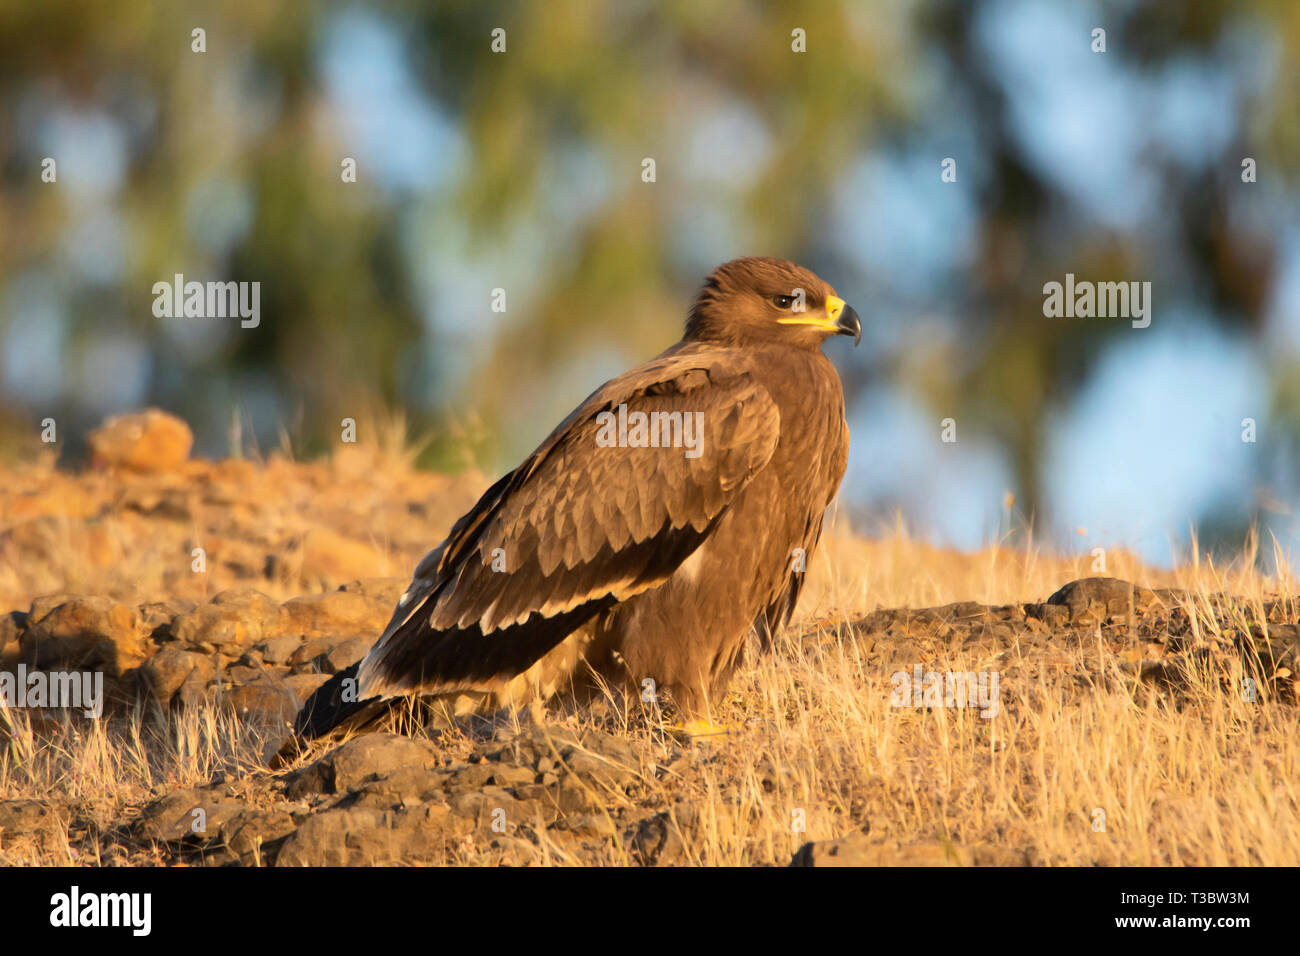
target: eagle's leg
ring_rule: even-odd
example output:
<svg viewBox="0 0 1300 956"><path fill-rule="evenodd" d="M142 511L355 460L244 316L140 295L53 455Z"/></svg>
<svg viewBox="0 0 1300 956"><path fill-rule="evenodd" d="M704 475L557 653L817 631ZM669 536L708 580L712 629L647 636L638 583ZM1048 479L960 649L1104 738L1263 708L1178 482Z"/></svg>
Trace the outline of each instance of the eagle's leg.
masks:
<svg viewBox="0 0 1300 956"><path fill-rule="evenodd" d="M740 728L742 724L714 722L715 711L710 703L726 696L727 685L731 674L743 659L744 648L743 633L740 638L718 649L707 662L707 666L700 666L696 681L683 685L675 685L672 689L673 700L681 704L680 717L669 730L676 736L690 740L720 740Z"/></svg>

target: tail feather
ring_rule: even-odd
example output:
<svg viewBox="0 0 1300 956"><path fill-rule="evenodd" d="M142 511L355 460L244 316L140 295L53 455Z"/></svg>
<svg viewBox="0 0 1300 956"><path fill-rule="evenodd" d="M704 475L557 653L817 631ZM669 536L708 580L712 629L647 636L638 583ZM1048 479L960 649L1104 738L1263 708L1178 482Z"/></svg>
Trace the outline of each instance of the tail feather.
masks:
<svg viewBox="0 0 1300 956"><path fill-rule="evenodd" d="M374 697L363 700L356 700L358 662L335 674L315 691L302 707L295 720L293 735L304 742L363 722L371 716L382 702L382 698Z"/></svg>

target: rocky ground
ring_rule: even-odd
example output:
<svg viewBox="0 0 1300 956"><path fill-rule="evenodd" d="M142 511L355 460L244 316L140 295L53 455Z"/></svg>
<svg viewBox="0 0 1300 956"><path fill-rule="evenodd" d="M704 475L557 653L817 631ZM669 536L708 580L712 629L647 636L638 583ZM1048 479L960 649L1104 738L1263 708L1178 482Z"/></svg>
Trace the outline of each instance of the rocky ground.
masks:
<svg viewBox="0 0 1300 956"><path fill-rule="evenodd" d="M13 473L15 491L5 495L0 550L10 604L0 619L0 670L102 671L110 692L105 724L164 723L186 712L219 711L262 730L263 761L238 761L191 786L161 780L105 815L60 792L0 798L0 862L36 859L56 845L89 862L205 865L692 863L703 831L721 825L709 801L732 801L727 827L744 816L745 793L782 793L784 768L746 760L748 735L763 733L763 703L732 704L733 732L715 740L679 740L652 714L556 711L540 722L435 716L413 737L382 731L326 746L282 768L270 760L300 702L329 675L359 659L382 628L406 579L349 575L378 566L409 566L431 543L428 525L444 527L472 498L477 479L449 479L406 471L390 479L344 465L196 463L181 454L162 468L109 466L77 477L38 468ZM862 694L889 697L892 676L957 655L999 672L1002 685L1022 688L1002 703L1009 709L1034 707L1035 695L1088 694L1109 686L1192 699L1209 684L1294 706L1300 608L1288 601L1256 602L1139 587L1113 577L1094 577L1070 582L1038 603L884 609L804 622L777 653L798 654L801 668L850 653L868 679ZM827 840L795 840L784 854L794 865L921 864L1029 864L1041 862L1030 847L896 839L874 832L848 799L840 832ZM90 581L102 574L103 593L35 593L57 576L62 547L84 555ZM66 714L30 714L36 734L56 746L60 734L77 733ZM132 565L149 569L129 583L111 570L133 546ZM701 799L731 767L742 787ZM205 547L208 569L197 573L189 566L193 547ZM0 721L0 750L15 725Z"/></svg>
<svg viewBox="0 0 1300 956"><path fill-rule="evenodd" d="M684 741L660 733L655 761L618 731L547 723L520 727L505 721L463 721L430 727L420 739L389 733L362 734L288 771L245 768L198 786L161 793L108 834L95 834L101 853L126 861L143 856L170 863L303 865L483 862L514 864L629 858L645 864L688 863L691 828L701 824L696 804L674 798L704 766L744 747L744 727L714 742ZM127 659L117 644L124 640L144 662L121 671L121 689L134 677L137 692L162 709L221 704L272 729L291 717L301 697L337 668L352 662L390 610L397 580L361 585L280 604L254 591L225 592L198 608L132 607L90 597L41 602L26 615L10 616L21 655L30 665L54 669ZM1228 681L1242 662L1264 692L1295 700L1296 608L1269 606L1270 634L1241 632L1235 645L1200 641L1182 593L1148 591L1110 577L1072 581L1044 603L990 607L966 603L931 609L877 611L851 623L847 634L813 626L801 639L831 652L847 638L880 673L906 672L944 645L998 660L1002 680L1054 686L1067 679L1086 689L1100 681L1134 678L1179 688L1200 661ZM858 832L835 841L809 842L792 856L795 864L1033 863L1027 852L1005 847L882 842ZM66 829L90 839L90 829L56 799L0 801L0 840L51 838ZM1109 651L1130 665L1107 676L1098 656Z"/></svg>

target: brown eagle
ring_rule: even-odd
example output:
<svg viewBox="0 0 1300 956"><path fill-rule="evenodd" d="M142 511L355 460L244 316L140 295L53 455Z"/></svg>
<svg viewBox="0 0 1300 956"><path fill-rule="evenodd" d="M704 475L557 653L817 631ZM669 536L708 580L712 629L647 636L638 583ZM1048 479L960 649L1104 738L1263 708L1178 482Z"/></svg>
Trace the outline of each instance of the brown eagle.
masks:
<svg viewBox="0 0 1300 956"><path fill-rule="evenodd" d="M363 722L391 700L407 695L469 695L468 699L514 707L544 699L583 676L639 691L651 686L692 722L705 721L753 632L764 649L793 612L825 515L845 472L849 440L840 381L820 346L833 335L861 336L860 318L821 278L796 264L772 258L741 258L720 266L708 276L691 309L682 340L657 357L602 385L563 421L521 465L497 481L421 562L382 635L361 661L330 679L305 703L294 725L299 741Z"/></svg>

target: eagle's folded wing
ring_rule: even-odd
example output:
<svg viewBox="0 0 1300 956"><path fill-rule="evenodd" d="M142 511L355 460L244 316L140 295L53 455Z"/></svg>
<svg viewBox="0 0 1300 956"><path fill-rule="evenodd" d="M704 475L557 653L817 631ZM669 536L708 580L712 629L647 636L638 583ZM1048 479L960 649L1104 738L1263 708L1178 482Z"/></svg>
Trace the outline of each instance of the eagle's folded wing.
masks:
<svg viewBox="0 0 1300 956"><path fill-rule="evenodd" d="M453 528L447 539L423 561L384 634L361 663L357 687L362 698L412 691L443 692L474 689L521 672L600 611L665 581L705 541L732 500L771 458L781 430L778 409L769 395L743 372L715 364L665 357L602 387L569 416L520 467L497 482ZM631 424L643 412L671 447L635 447L616 443L621 404Z"/></svg>

